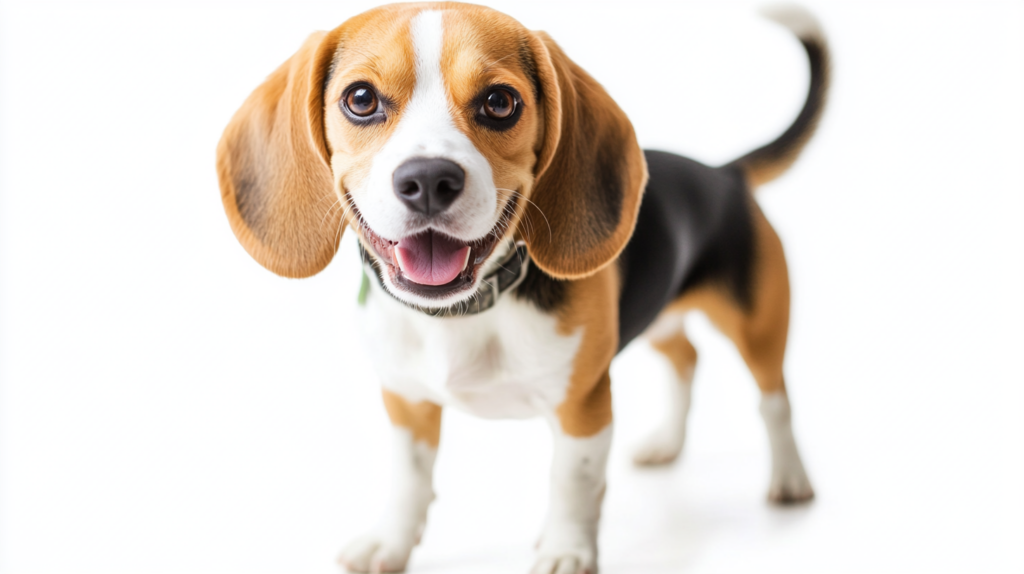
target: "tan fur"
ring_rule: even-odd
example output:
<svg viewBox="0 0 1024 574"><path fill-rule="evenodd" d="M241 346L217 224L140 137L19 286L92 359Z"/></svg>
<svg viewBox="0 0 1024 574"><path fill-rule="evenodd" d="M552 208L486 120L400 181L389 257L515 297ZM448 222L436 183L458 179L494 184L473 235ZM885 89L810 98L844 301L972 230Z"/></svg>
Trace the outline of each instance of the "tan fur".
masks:
<svg viewBox="0 0 1024 574"><path fill-rule="evenodd" d="M651 341L651 346L657 351L661 353L671 362L681 381L692 381L698 356L697 351L684 333L680 331L668 337Z"/></svg>
<svg viewBox="0 0 1024 574"><path fill-rule="evenodd" d="M223 204L233 231L240 242L253 258L273 272L290 277L303 277L315 274L325 267L333 257L339 242L340 212L331 212L333 194L327 148L323 131L323 86L324 75L337 45L338 35L333 32L312 34L298 52L276 70L245 102L226 128L217 150L217 166Z"/></svg>
<svg viewBox="0 0 1024 574"><path fill-rule="evenodd" d="M814 134L808 134L795 150L781 160L774 161L752 162L747 166L744 166L744 174L747 184L750 189L754 189L775 179L787 171L795 163L804 144Z"/></svg>
<svg viewBox="0 0 1024 574"><path fill-rule="evenodd" d="M402 397L385 389L382 393L385 407L390 419L393 424L410 430L414 440L423 442L435 448L439 445L442 411L442 407L429 401L410 403Z"/></svg>
<svg viewBox="0 0 1024 574"><path fill-rule="evenodd" d="M618 299L619 281L617 268L609 266L586 278L571 282L568 287L568 305L559 315L558 330L561 335L571 335L581 329L583 334L579 349L574 359L572 376L563 402L556 411L563 432L573 437L587 437L598 433L612 421L611 389L608 369L618 347Z"/></svg>
<svg viewBox="0 0 1024 574"><path fill-rule="evenodd" d="M754 288L753 307L748 311L743 310L725 290L714 286L702 287L687 293L669 305L666 312L678 312L696 309L703 311L721 332L731 339L748 366L762 392L784 391L784 382L782 369L788 331L790 295L787 267L780 240L751 197L751 208L754 220L756 253L753 284ZM682 352L675 348L674 353Z"/></svg>
<svg viewBox="0 0 1024 574"><path fill-rule="evenodd" d="M745 179L749 188L753 190L774 180L790 169L800 156L804 148L816 132L817 121L810 128L803 132L791 144L783 156L775 158L766 158L745 162L742 166Z"/></svg>

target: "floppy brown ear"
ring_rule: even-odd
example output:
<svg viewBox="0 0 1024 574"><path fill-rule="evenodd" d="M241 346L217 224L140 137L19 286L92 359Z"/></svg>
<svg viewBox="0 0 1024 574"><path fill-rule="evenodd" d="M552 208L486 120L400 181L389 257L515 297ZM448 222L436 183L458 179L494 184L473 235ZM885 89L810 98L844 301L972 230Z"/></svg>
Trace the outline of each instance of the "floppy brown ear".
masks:
<svg viewBox="0 0 1024 574"><path fill-rule="evenodd" d="M536 168L537 178L526 213L530 223L523 231L533 259L545 272L557 278L573 279L591 275L615 259L632 235L647 175L646 164L629 119L599 84L566 56L548 35L539 31L528 40L535 59L544 113L544 134Z"/></svg>
<svg viewBox="0 0 1024 574"><path fill-rule="evenodd" d="M223 204L233 231L247 252L262 265L276 273L288 277L306 277L321 271L333 258L341 238L342 212L335 203L328 149L324 134L324 82L338 43L338 34L320 32L309 37L299 51L277 69L248 98L227 126L217 148L217 168Z"/></svg>

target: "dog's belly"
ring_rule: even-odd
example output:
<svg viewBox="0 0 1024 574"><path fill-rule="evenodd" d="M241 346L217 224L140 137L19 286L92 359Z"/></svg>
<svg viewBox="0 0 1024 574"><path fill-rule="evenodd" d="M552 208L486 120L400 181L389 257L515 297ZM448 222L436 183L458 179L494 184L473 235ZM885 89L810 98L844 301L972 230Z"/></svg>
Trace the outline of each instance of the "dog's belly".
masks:
<svg viewBox="0 0 1024 574"><path fill-rule="evenodd" d="M476 315L453 318L435 318L401 304L375 284L361 315L366 347L385 388L413 402L425 400L457 407L485 418L522 418L551 414L563 400L572 372L573 362L583 333L558 334L556 318L541 312L530 303L520 301L506 293L491 310Z"/></svg>

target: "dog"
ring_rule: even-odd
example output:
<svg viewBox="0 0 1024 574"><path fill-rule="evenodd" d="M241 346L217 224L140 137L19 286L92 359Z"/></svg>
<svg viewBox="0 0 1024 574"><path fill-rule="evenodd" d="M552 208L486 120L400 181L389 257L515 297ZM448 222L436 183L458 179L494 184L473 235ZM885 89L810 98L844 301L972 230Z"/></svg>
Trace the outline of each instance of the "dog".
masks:
<svg viewBox="0 0 1024 574"><path fill-rule="evenodd" d="M425 526L444 405L487 418L544 417L555 435L550 500L533 574L596 573L598 525L613 425L609 365L625 344L642 335L675 366L669 417L635 454L637 464L668 464L682 449L697 353L683 330L682 313L699 309L734 343L757 383L773 459L768 499L779 504L807 501L814 496L793 436L782 367L788 329L789 282L782 244L753 198L752 190L782 174L797 158L822 116L829 79L828 49L821 29L810 14L794 6L768 14L795 34L804 47L812 70L808 97L796 121L776 140L716 169L666 152L641 150L629 119L597 82L571 60L546 33L528 31L514 19L485 7L454 2L387 5L354 17L332 31L314 34L252 93L226 127L216 153L222 202L232 229L245 250L268 270L286 277L310 277L330 263L346 227L358 236L364 270L359 326L383 385L383 401L393 426L399 463L391 504L379 526L344 550L339 561L352 572L402 571Z"/></svg>

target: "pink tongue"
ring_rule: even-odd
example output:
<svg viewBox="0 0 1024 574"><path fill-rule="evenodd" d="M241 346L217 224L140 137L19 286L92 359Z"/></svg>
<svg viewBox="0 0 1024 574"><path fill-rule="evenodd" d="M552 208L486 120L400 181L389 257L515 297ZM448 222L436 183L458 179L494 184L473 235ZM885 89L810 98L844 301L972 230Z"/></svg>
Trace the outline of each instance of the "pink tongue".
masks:
<svg viewBox="0 0 1024 574"><path fill-rule="evenodd" d="M463 269L471 248L463 243L430 230L414 235L404 238L395 246L394 250L399 267L409 280L419 284L436 286L447 284L456 278Z"/></svg>

